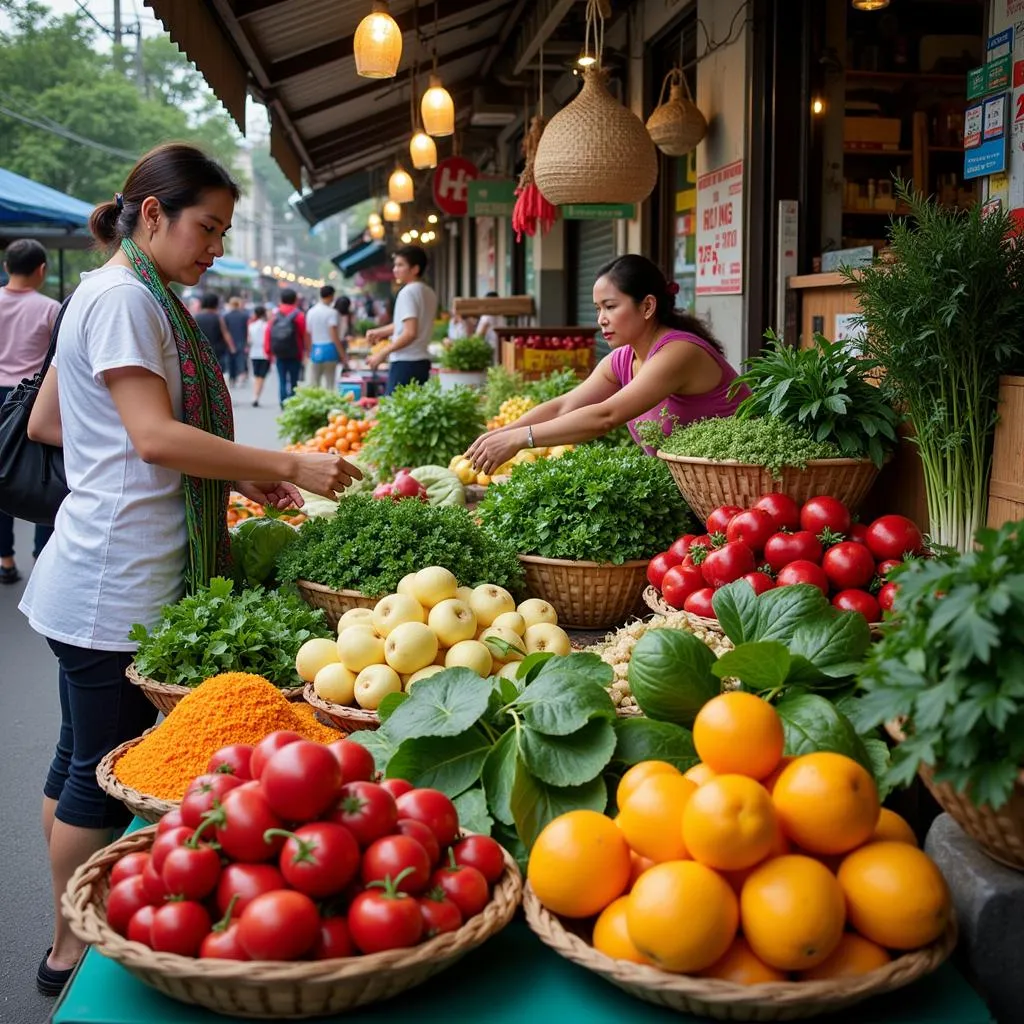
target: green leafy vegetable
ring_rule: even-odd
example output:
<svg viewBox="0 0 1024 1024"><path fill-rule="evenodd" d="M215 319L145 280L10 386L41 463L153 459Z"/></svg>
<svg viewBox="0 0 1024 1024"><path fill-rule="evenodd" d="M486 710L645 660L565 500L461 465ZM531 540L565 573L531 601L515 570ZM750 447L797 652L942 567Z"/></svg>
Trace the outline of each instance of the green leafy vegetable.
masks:
<svg viewBox="0 0 1024 1024"><path fill-rule="evenodd" d="M281 413L276 417L280 437L287 443L296 443L314 436L316 430L328 424L331 413L343 409L352 418L361 419L363 414L357 405L347 402L334 391L301 385L295 389L294 394L285 400Z"/></svg>
<svg viewBox="0 0 1024 1024"><path fill-rule="evenodd" d="M853 724L832 702L819 695L797 692L786 696L775 705L782 722L785 739L785 754L793 756L820 751L829 751L845 755L859 762L868 772L873 772L874 764Z"/></svg>
<svg viewBox="0 0 1024 1024"><path fill-rule="evenodd" d="M279 553L298 539L298 531L283 521L269 517L252 517L241 522L231 530L231 554L236 573L242 581L250 586L271 585L276 581L276 560Z"/></svg>
<svg viewBox="0 0 1024 1024"><path fill-rule="evenodd" d="M454 505L461 506L466 504L466 496L465 489L457 475L444 467L427 465L412 469L410 475L426 488L429 503L433 505Z"/></svg>
<svg viewBox="0 0 1024 1024"><path fill-rule="evenodd" d="M575 371L569 368L563 368L554 371L535 381L527 383L522 393L533 400L538 405L568 393L580 384L580 380Z"/></svg>
<svg viewBox="0 0 1024 1024"><path fill-rule="evenodd" d="M720 682L713 673L716 655L701 641L687 631L665 629L648 631L634 647L628 671L630 689L640 708L652 718L690 727L702 705L720 692Z"/></svg>
<svg viewBox="0 0 1024 1024"><path fill-rule="evenodd" d="M501 366L492 366L487 372L483 406L483 415L487 421L497 416L503 403L510 398L525 394L526 382L521 374L508 370Z"/></svg>
<svg viewBox="0 0 1024 1024"><path fill-rule="evenodd" d="M477 372L484 371L494 363L494 352L487 340L479 336L470 336L447 343L440 359L440 367L445 370L459 372Z"/></svg>
<svg viewBox="0 0 1024 1024"><path fill-rule="evenodd" d="M692 735L689 730L675 724L641 717L617 718L613 724L616 735L616 745L613 760L629 767L646 760L660 760L672 764L683 773L699 761L693 744Z"/></svg>

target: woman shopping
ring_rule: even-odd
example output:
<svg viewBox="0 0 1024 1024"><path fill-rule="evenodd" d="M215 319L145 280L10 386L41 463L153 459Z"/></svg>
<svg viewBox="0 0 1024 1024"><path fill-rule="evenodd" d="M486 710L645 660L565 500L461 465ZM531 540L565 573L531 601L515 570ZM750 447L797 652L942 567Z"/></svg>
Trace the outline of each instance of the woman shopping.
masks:
<svg viewBox="0 0 1024 1024"><path fill-rule="evenodd" d="M593 287L593 297L600 329L613 350L580 385L564 395L536 407L510 425L481 435L466 452L476 469L489 474L522 449L590 441L626 423L636 443L642 444L637 428L638 421L661 420L667 435L674 422L686 423L706 418L731 416L746 393L745 388L730 399L729 389L737 373L724 357L722 347L700 320L674 309L676 288L648 258L629 253L603 266Z"/></svg>
<svg viewBox="0 0 1024 1024"><path fill-rule="evenodd" d="M239 190L223 168L191 145L172 144L150 151L132 169L121 193L95 209L89 225L94 237L113 254L102 268L84 273L62 320L55 358L32 411L30 437L63 447L69 494L58 511L55 536L42 552L20 605L34 629L45 637L58 660L62 727L43 792L42 821L49 852L55 909L54 941L37 968L37 985L44 994L57 995L84 949L59 913L59 900L73 871L129 821L130 813L98 787L94 771L101 757L152 725L157 712L124 674L136 645L127 637L135 622L154 628L164 607L230 569L226 508L232 486L254 501L282 508L303 503L296 486L331 498L361 474L338 456L267 451L234 443L231 401L212 347L170 287L172 282L193 287L222 251Z"/></svg>

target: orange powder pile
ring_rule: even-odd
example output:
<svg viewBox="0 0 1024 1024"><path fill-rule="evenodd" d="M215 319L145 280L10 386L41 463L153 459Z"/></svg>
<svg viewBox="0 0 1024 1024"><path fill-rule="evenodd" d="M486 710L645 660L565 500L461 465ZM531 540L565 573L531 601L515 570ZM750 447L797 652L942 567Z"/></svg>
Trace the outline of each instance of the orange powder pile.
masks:
<svg viewBox="0 0 1024 1024"><path fill-rule="evenodd" d="M288 702L278 688L261 676L237 672L221 674L207 679L178 703L161 724L117 761L114 771L119 780L128 787L162 799L177 801L182 799L189 783L197 776L205 773L209 759L220 748L233 743L256 744L268 734L278 730L290 730L317 742L330 743L342 736L337 730L320 724L308 704Z"/></svg>

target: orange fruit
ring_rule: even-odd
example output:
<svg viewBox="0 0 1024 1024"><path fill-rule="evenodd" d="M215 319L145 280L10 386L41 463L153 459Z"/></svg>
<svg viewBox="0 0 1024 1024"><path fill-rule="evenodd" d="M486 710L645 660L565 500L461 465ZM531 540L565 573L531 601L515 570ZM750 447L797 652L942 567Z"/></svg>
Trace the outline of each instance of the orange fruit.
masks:
<svg viewBox="0 0 1024 1024"><path fill-rule="evenodd" d="M780 760L777 766L768 776L761 780L762 784L770 794L773 792L775 784L784 769L797 758L790 755L785 755Z"/></svg>
<svg viewBox="0 0 1024 1024"><path fill-rule="evenodd" d="M788 974L766 964L755 955L746 940L741 936L737 936L723 957L699 973L703 977L714 978L744 985L753 985L774 982L783 982L788 980Z"/></svg>
<svg viewBox="0 0 1024 1024"><path fill-rule="evenodd" d="M810 852L818 854L838 854L850 851L868 840L874 831L879 817L880 805L875 781L863 766L845 755L829 752L817 752L798 757L784 770L776 782L772 796L776 811L787 835L793 842Z"/></svg>
<svg viewBox="0 0 1024 1024"><path fill-rule="evenodd" d="M836 878L818 861L799 855L786 855L768 861L756 868L744 883L740 897L741 923L743 932L755 954L766 963L781 970L806 970L824 961L838 945L844 929L845 909L843 892Z"/></svg>
<svg viewBox="0 0 1024 1024"><path fill-rule="evenodd" d="M768 855L776 836L776 817L770 794L756 781L743 775L719 775L698 788L688 801L683 814L682 831L685 846L693 859L718 870L738 870L755 865Z"/></svg>
<svg viewBox="0 0 1024 1024"><path fill-rule="evenodd" d="M741 892L743 884L746 880L761 863L775 857L779 857L794 852L789 842L785 836L776 817L774 835L770 849L763 861L744 869L720 872L738 894Z"/></svg>
<svg viewBox="0 0 1024 1024"><path fill-rule="evenodd" d="M650 760L637 763L628 769L621 778L616 791L616 804L620 808L642 782L652 775L661 774L667 774L680 775L679 770L670 763L658 760Z"/></svg>
<svg viewBox="0 0 1024 1024"><path fill-rule="evenodd" d="M692 732L696 751L702 762L718 774L741 774L757 779L766 777L774 770L783 754L784 736L781 722L774 708L759 697L742 691L732 691L715 696L701 708L695 719Z"/></svg>
<svg viewBox="0 0 1024 1024"><path fill-rule="evenodd" d="M553 820L542 830L533 847L528 862L527 879L541 903L554 913L571 918L594 916L625 891L630 876L630 851L625 839L612 820L595 811L579 810L566 813Z"/></svg>
<svg viewBox="0 0 1024 1024"><path fill-rule="evenodd" d="M885 949L855 933L847 932L842 936L838 945L828 958L816 966L800 973L800 980L825 980L854 977L865 974L890 962L892 958Z"/></svg>
<svg viewBox="0 0 1024 1024"><path fill-rule="evenodd" d="M682 832L683 813L688 801L697 790L697 786L677 772L656 774L642 781L619 807L619 828L633 851L658 863L682 859L688 856Z"/></svg>
<svg viewBox="0 0 1024 1024"><path fill-rule="evenodd" d="M735 937L739 916L736 896L726 882L710 868L692 861L671 861L654 866L640 877L627 899L627 922L629 935L638 951L656 965L667 971L688 973L702 970L723 956Z"/></svg>
<svg viewBox="0 0 1024 1024"><path fill-rule="evenodd" d="M592 943L595 949L611 958L646 964L650 962L637 950L630 937L627 925L626 911L628 902L628 896L620 896L607 906L598 917L594 926Z"/></svg>
<svg viewBox="0 0 1024 1024"><path fill-rule="evenodd" d="M869 841L885 841L904 842L916 847L919 845L915 833L904 818L890 809L883 807L880 811L879 818L874 831Z"/></svg>
<svg viewBox="0 0 1024 1024"><path fill-rule="evenodd" d="M945 931L951 912L950 893L944 877L928 854L904 842L881 841L869 843L847 856L838 870L838 882L846 898L850 923L861 935L889 949L910 950L932 943Z"/></svg>
<svg viewBox="0 0 1024 1024"><path fill-rule="evenodd" d="M695 783L698 787L713 779L717 775L712 769L702 762L699 762L683 773L684 777Z"/></svg>
<svg viewBox="0 0 1024 1024"><path fill-rule="evenodd" d="M627 891L630 891L635 884L637 879L647 870L655 865L655 861L648 858L643 857L633 851L630 851L631 867L630 876Z"/></svg>

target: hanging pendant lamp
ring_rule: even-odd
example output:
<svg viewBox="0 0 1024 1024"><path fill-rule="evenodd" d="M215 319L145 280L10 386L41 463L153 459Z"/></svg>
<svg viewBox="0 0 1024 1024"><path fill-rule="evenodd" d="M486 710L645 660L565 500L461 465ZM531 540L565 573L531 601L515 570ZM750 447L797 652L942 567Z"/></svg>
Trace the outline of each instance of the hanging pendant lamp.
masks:
<svg viewBox="0 0 1024 1024"><path fill-rule="evenodd" d="M394 200L390 199L384 204L383 211L383 219L387 222L397 222L401 220L402 214L401 204Z"/></svg>
<svg viewBox="0 0 1024 1024"><path fill-rule="evenodd" d="M414 201L414 184L412 178L400 165L392 173L388 182L388 190L389 198L397 203L404 203Z"/></svg>
<svg viewBox="0 0 1024 1024"><path fill-rule="evenodd" d="M420 130L414 134L410 142L410 154L414 169L421 170L437 167L437 148L433 139Z"/></svg>
<svg viewBox="0 0 1024 1024"><path fill-rule="evenodd" d="M385 235L385 226L378 218L378 222L369 225L368 229L371 239L378 241L382 240Z"/></svg>
<svg viewBox="0 0 1024 1024"><path fill-rule="evenodd" d="M376 211L369 214L367 221L368 227L371 228L382 223L381 216Z"/></svg>
<svg viewBox="0 0 1024 1024"><path fill-rule="evenodd" d="M372 12L361 20L354 37L354 53L357 75L364 77L380 79L395 77L402 54L402 32L390 14L387 0L374 0Z"/></svg>
<svg viewBox="0 0 1024 1024"><path fill-rule="evenodd" d="M451 96L443 86L439 77L434 73L430 78L430 86L424 94L421 103L421 113L424 129L429 135L436 137L451 136L455 130L455 114L454 103Z"/></svg>
<svg viewBox="0 0 1024 1024"><path fill-rule="evenodd" d="M876 11L888 8L890 0L852 0L852 8L863 11Z"/></svg>

